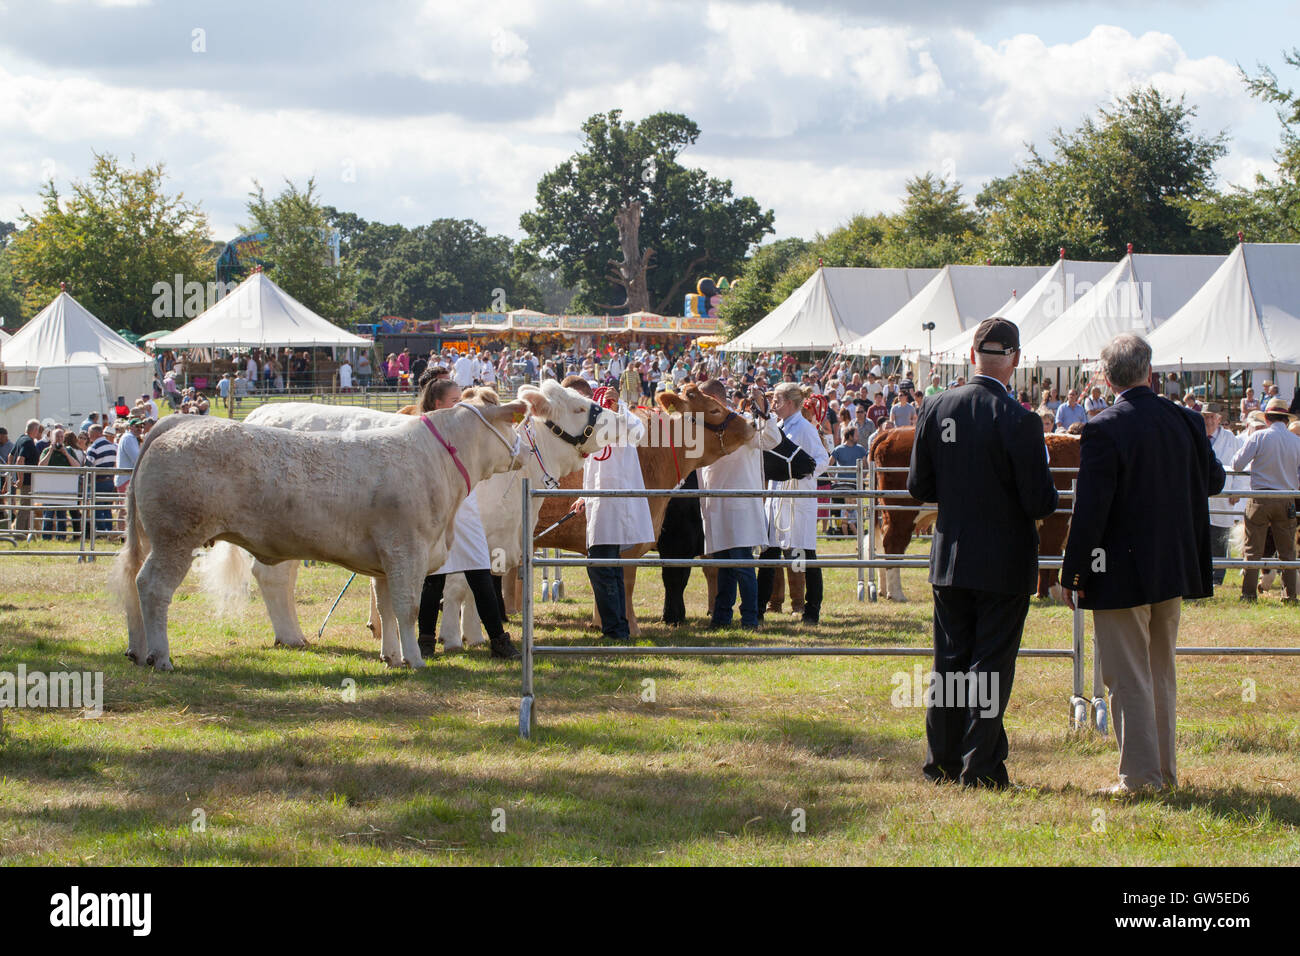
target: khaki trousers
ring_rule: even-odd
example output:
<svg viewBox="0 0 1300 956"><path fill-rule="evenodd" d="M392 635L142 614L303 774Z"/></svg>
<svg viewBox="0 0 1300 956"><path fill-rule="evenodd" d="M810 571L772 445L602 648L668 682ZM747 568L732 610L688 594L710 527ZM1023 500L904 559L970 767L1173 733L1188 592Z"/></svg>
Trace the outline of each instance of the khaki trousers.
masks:
<svg viewBox="0 0 1300 956"><path fill-rule="evenodd" d="M1174 598L1162 602L1123 609L1093 611L1096 642L1104 681L1111 693L1113 722L1120 750L1119 781L1128 788L1176 786L1175 734L1176 730L1176 686L1175 649L1182 598Z"/></svg>
<svg viewBox="0 0 1300 956"><path fill-rule="evenodd" d="M1273 532L1273 539L1280 560L1293 561L1296 555L1296 544L1295 540L1297 525L1294 502L1290 499L1251 499L1247 504L1244 518L1245 540L1245 556L1247 560L1263 560L1265 556L1265 541L1270 527ZM1244 596L1253 597L1257 595L1259 572L1258 567L1243 571L1242 592ZM1296 598L1297 572L1292 569L1282 571L1283 586L1286 598Z"/></svg>

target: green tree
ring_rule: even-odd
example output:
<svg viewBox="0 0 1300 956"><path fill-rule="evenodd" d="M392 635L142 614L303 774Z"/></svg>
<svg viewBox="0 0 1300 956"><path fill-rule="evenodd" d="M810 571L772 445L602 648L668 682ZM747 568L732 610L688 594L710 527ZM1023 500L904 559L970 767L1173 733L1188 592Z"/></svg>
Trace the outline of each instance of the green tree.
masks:
<svg viewBox="0 0 1300 956"><path fill-rule="evenodd" d="M261 184L256 182L247 207L252 224L244 228L247 233L265 231L268 237L263 244L266 274L289 294L320 315L335 321L352 319L357 308L355 272L346 259L335 265L328 243L330 225L325 208L318 202L314 179L309 179L304 190L287 181L279 195L268 198Z"/></svg>
<svg viewBox="0 0 1300 956"><path fill-rule="evenodd" d="M1256 97L1275 106L1281 126L1281 140L1275 155L1279 168L1274 176L1257 175L1252 189L1239 187L1187 204L1194 224L1232 238L1240 229L1249 241L1276 242L1300 242L1300 97L1292 90L1282 86L1273 70L1261 64L1253 77L1240 70L1248 90ZM1300 47L1283 53L1284 61L1291 67L1300 68Z"/></svg>
<svg viewBox="0 0 1300 956"><path fill-rule="evenodd" d="M108 326L143 333L158 327L151 310L156 281L172 282L176 273L188 280L206 280L211 273L211 248L206 217L198 205L164 191L164 164L134 169L119 164L115 156L95 154L89 180L73 182L70 196L62 197L52 180L40 190L40 207L34 214L23 210L20 230L11 236L3 255L17 285L23 290L26 314L34 314L59 292L60 283L66 282L68 291Z"/></svg>
<svg viewBox="0 0 1300 956"><path fill-rule="evenodd" d="M584 142L578 152L540 179L537 189L537 207L521 216L526 256L558 269L562 284L578 288L572 308L597 310L647 307L658 312L677 312L680 297L693 286L701 274L731 274L738 270L748 250L772 229L773 212L762 210L752 197L734 197L731 183L679 164L678 155L697 140L700 128L685 115L659 112L637 123L623 121L619 109L590 117L583 126Z"/></svg>
<svg viewBox="0 0 1300 956"><path fill-rule="evenodd" d="M1171 100L1152 86L1134 91L1069 132L1058 129L1051 138L1052 155L1044 156L1031 146L1029 161L1007 178L990 183L976 201L985 218L985 247L992 260L1009 263L1039 263L1051 260L1062 244L1074 258L1115 258L1130 240L1140 252L1199 253L1223 251L1227 244L1215 230L1202 228L1191 220L1187 203L1210 196L1214 181L1213 165L1226 151L1224 133L1205 136L1192 129L1197 111L1182 98Z"/></svg>
<svg viewBox="0 0 1300 956"><path fill-rule="evenodd" d="M748 329L774 308L785 296L775 298L775 285L796 260L806 256L811 248L810 242L797 238L788 238L760 246L745 265L741 274L733 281L731 289L723 299L719 312L720 324L724 334L733 337Z"/></svg>

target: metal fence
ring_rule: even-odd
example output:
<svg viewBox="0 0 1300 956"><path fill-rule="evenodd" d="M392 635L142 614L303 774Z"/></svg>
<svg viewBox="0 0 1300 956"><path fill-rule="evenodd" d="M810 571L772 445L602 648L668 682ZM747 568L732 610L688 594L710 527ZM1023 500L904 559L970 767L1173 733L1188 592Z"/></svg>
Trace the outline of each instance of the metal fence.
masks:
<svg viewBox="0 0 1300 956"><path fill-rule="evenodd" d="M521 598L522 669L519 735L527 740L536 725L535 660L539 657L622 657L649 656L802 657L807 656L930 657L934 650L924 647L730 646L543 645L535 641L534 602L535 568L559 570L566 567L788 568L792 563L785 559L712 559L538 558L534 551L530 523L524 520L522 529ZM1069 718L1072 729L1091 727L1104 734L1108 726L1108 707L1097 654L1093 647L1093 687L1091 697L1085 692L1085 613L1077 608L1071 616L1070 648L1020 648L1018 657L1068 658L1072 665L1072 688L1069 700ZM817 498L826 495L823 490L583 490L582 497L706 497ZM863 535L859 535L855 557L803 560L803 567L858 569L861 601L863 572L899 568L928 568L928 558L875 554L871 545L864 555ZM877 510L919 508L907 491L863 487L860 473L856 487L839 492L854 499L858 514L862 516L864 499L869 503L865 537L870 543ZM1300 647L1179 647L1176 654L1195 656L1300 656ZM1215 568L1300 569L1300 561L1215 558ZM574 491L534 489L526 477L522 483L522 514L529 515L532 498L571 497ZM1295 498L1300 491L1223 492L1218 497ZM1039 568L1061 570L1061 557L1040 558ZM1074 484L1068 492L1062 492L1062 497L1073 501ZM1074 469L1053 469L1058 472L1078 472ZM1071 513L1067 507L1057 513Z"/></svg>
<svg viewBox="0 0 1300 956"><path fill-rule="evenodd" d="M6 465L0 471L10 476L9 493L0 499L0 512L4 512L5 520L0 523L0 542L11 546L0 550L0 556L74 557L80 562L92 562L98 557L115 557L119 552L105 548L121 542L120 517L125 511L125 493L96 490L96 479L130 475L131 469L101 468L85 466L50 466ZM39 542L55 539L74 542L75 549L41 549ZM31 475L30 490L18 487L22 475ZM38 542L36 549L22 546L32 541Z"/></svg>

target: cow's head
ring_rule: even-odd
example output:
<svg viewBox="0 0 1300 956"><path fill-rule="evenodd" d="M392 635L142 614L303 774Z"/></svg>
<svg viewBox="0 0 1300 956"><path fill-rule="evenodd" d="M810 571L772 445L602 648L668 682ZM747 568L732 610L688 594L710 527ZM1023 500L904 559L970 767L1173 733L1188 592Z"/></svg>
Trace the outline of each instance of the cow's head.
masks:
<svg viewBox="0 0 1300 956"><path fill-rule="evenodd" d="M660 407L672 416L680 416L682 445L687 449L693 467L703 467L748 444L755 434L755 428L743 417L693 384L686 384L680 392L662 392L657 400Z"/></svg>
<svg viewBox="0 0 1300 956"><path fill-rule="evenodd" d="M487 426L493 437L484 434L484 454L488 474L517 469L523 466L527 449L514 429L514 424L528 412L528 405L523 401L518 399L503 405L494 389L486 387L472 387L464 390L458 406L465 406Z"/></svg>
<svg viewBox="0 0 1300 956"><path fill-rule="evenodd" d="M566 388L553 380L545 380L540 386L524 385L518 391L519 401L525 403L528 412L535 420L533 432L542 453L546 470L557 478L582 467L582 457L602 450L616 433L618 413L601 407L572 389Z"/></svg>

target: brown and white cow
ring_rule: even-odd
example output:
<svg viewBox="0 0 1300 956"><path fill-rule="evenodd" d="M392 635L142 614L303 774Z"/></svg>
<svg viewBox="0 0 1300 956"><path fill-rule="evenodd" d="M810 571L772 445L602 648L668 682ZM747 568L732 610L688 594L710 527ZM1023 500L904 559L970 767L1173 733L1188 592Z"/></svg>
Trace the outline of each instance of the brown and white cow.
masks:
<svg viewBox="0 0 1300 956"><path fill-rule="evenodd" d="M878 504L899 508L891 511L882 506L877 512L876 549L878 555L903 555L914 533L923 533L933 525L937 513L933 505L924 505L909 497L879 500ZM905 490L915 433L914 427L894 429L876 441L871 450L871 459L878 469L900 467L903 471L877 471L876 487L885 490ZM1059 557L1063 552L1069 528L1069 513L1055 513L1039 523L1040 557ZM1077 468L1080 460L1080 441L1077 435L1055 434L1045 435L1050 468ZM1058 572L1054 569L1040 569L1037 597L1059 599ZM885 572L883 594L890 600L900 602L907 601L901 586L901 570L894 568ZM1068 492L1075 475L1068 473L1053 473L1057 489ZM1062 499L1061 508L1069 508L1068 499Z"/></svg>
<svg viewBox="0 0 1300 956"><path fill-rule="evenodd" d="M646 422L648 432L655 439L637 449L645 489L673 489L694 469L709 465L750 441L754 433L753 427L746 419L699 390L694 384L687 384L680 393L665 392L658 396L659 409L638 408L634 412ZM574 517L536 540L536 546L586 554L585 514ZM545 498L537 523L546 528L566 515L578 496ZM624 568L624 575L629 629L632 636L639 635L639 626L633 607L636 568ZM656 540L661 530L669 497L650 497L648 501ZM703 439L694 450L687 448L685 415L703 426ZM560 487L580 491L582 486L582 472L575 472L561 479ZM653 544L636 546L621 553L623 558L640 558L654 548Z"/></svg>

